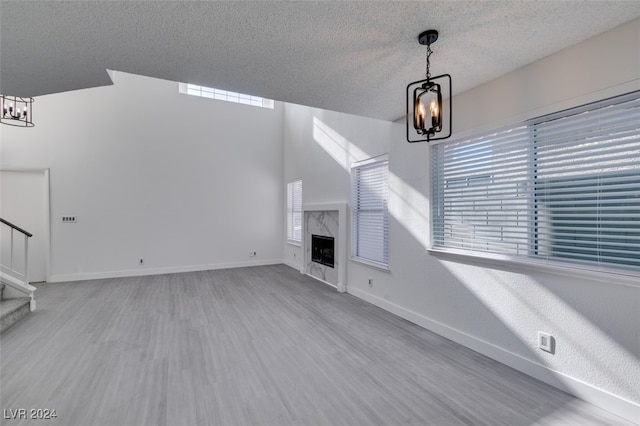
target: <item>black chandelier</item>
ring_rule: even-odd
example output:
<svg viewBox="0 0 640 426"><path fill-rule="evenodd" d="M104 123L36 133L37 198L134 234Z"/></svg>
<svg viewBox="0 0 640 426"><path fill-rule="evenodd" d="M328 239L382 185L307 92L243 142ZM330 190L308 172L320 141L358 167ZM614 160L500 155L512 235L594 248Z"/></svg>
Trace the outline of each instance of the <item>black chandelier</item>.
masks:
<svg viewBox="0 0 640 426"><path fill-rule="evenodd" d="M26 127L33 127L34 125L32 115L32 106L34 99L30 97L25 98L16 96L12 96L0 95L0 98L2 114L0 118L1 123L13 126Z"/></svg>
<svg viewBox="0 0 640 426"><path fill-rule="evenodd" d="M430 69L430 57L433 52L430 45L438 39L438 32L434 30L428 30L421 33L418 37L419 44L427 46L425 79L413 82L407 86L406 99L407 112L406 119L406 129L407 141L411 143L445 139L451 137L452 127L451 76L445 73L431 78Z"/></svg>

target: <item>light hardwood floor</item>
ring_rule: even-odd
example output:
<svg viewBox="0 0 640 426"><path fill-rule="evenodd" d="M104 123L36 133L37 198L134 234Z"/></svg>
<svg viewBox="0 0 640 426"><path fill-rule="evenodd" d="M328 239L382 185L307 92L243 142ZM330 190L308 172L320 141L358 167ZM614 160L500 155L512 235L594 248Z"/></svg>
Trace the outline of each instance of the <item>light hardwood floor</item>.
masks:
<svg viewBox="0 0 640 426"><path fill-rule="evenodd" d="M293 425L621 425L630 423L349 295L343 294L286 266L280 265L212 271L41 285L36 294L38 309L0 336L0 409L54 409L58 417L54 420L0 420L7 425Z"/></svg>

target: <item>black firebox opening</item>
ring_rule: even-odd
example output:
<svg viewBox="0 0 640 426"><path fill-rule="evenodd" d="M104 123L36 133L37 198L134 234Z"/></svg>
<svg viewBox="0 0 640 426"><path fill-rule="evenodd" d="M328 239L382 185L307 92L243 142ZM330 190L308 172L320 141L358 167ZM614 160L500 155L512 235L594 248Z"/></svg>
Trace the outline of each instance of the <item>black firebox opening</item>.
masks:
<svg viewBox="0 0 640 426"><path fill-rule="evenodd" d="M311 261L322 264L328 266L332 268L334 267L334 237L323 236L312 234L311 255Z"/></svg>

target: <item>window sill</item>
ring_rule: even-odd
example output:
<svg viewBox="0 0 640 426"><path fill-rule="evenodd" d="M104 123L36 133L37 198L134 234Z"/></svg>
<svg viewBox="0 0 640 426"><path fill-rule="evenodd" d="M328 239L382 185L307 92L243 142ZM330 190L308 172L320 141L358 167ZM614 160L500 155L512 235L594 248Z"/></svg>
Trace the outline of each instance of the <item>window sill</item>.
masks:
<svg viewBox="0 0 640 426"><path fill-rule="evenodd" d="M293 246L300 247L302 246L301 242L291 240L287 240L287 244Z"/></svg>
<svg viewBox="0 0 640 426"><path fill-rule="evenodd" d="M379 263L366 260L361 258L356 257L352 257L351 256L350 261L362 264L385 272L390 272L390 269L388 265L386 265Z"/></svg>
<svg viewBox="0 0 640 426"><path fill-rule="evenodd" d="M449 249L430 248L426 250L435 257L452 260L463 261L480 265L484 265L498 269L503 269L507 268L551 273L573 277L632 287L640 287L640 277L630 272L626 272L606 271L594 269L582 268L573 266L534 260L528 261L517 260L508 256L494 255L486 253L471 254Z"/></svg>

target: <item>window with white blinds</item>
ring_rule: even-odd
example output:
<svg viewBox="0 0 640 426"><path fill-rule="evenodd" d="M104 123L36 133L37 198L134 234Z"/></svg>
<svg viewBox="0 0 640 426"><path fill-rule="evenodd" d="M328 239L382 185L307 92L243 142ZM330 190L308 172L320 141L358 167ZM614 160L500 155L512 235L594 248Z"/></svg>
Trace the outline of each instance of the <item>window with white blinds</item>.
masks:
<svg viewBox="0 0 640 426"><path fill-rule="evenodd" d="M640 275L640 91L629 94L534 119L516 126L486 133L473 138L439 144L432 147L433 247L438 249L490 257L497 255L535 262L570 264L576 267Z"/></svg>
<svg viewBox="0 0 640 426"><path fill-rule="evenodd" d="M351 169L352 183L352 257L376 264L383 267L388 267L388 243L389 215L388 210L389 184L388 158L386 155L354 164Z"/></svg>
<svg viewBox="0 0 640 426"><path fill-rule="evenodd" d="M287 184L287 238L289 242L296 244L301 244L302 234L302 180L297 180Z"/></svg>

